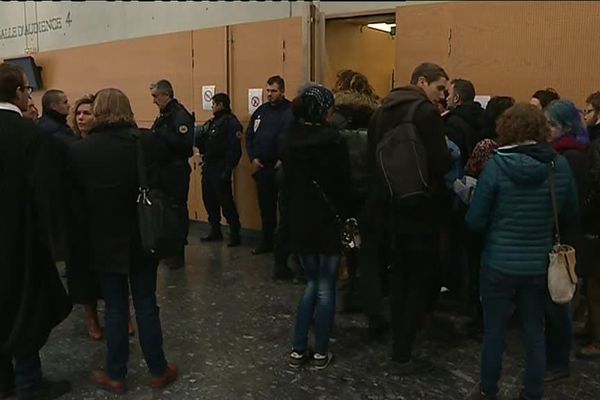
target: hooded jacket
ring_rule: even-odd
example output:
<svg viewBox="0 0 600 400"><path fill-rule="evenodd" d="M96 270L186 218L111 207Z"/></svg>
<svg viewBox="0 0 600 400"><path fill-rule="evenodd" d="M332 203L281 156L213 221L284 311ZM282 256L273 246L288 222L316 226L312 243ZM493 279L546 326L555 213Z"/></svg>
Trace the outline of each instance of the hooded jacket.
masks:
<svg viewBox="0 0 600 400"><path fill-rule="evenodd" d="M350 91L336 93L335 100L335 112L334 110L332 125L340 129L354 129L367 128L371 117L374 111L378 108L379 104L372 98L361 93Z"/></svg>
<svg viewBox="0 0 600 400"><path fill-rule="evenodd" d="M482 118L483 110L480 104L476 102L461 104L449 112L446 116L444 126L444 133L448 138L458 145L461 151L462 165L465 165L477 141L481 118Z"/></svg>
<svg viewBox="0 0 600 400"><path fill-rule="evenodd" d="M372 184L369 193L362 218L365 224L364 229L378 229L387 222L392 211L399 216L399 223L394 228L395 232L403 234L418 233L431 233L437 229L441 221L441 214L446 208L444 193L445 187L444 176L451 168L451 158L442 129L442 120L437 108L434 104L429 101L424 91L416 86L410 85L393 89L383 101L382 105L374 114L369 125L369 157L367 165ZM376 146L385 133L399 124L405 116L411 104L416 101L423 101L414 114L414 122L421 140L427 152L429 183L432 188L430 197L416 206L400 210L390 210L386 205L386 196L383 184L378 175L376 161Z"/></svg>
<svg viewBox="0 0 600 400"><path fill-rule="evenodd" d="M286 186L289 191L290 245L292 252L300 254L335 254L341 252L340 227L336 219L336 213L343 220L349 216L351 206L347 200L350 196L350 172L347 148L337 129L326 125L312 125L293 122L282 156L283 166L286 179ZM318 188L312 181L317 182Z"/></svg>
<svg viewBox="0 0 600 400"><path fill-rule="evenodd" d="M483 266L513 275L542 275L546 273L548 265L548 255L553 245L554 220L549 181L549 165L554 161L555 188L561 229L566 228L577 218L577 191L573 177L567 161L563 156L558 155L548 143L499 148L495 155L486 165L479 179L471 205L466 217L467 225L473 230L486 234L482 262Z"/></svg>

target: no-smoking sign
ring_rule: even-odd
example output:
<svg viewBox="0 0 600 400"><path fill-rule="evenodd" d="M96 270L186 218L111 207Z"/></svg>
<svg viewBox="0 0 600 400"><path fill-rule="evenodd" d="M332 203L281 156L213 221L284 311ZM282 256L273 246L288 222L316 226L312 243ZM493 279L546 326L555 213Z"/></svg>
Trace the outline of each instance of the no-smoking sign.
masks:
<svg viewBox="0 0 600 400"><path fill-rule="evenodd" d="M214 97L215 93L215 85L210 85L206 86L202 86L202 98L203 110L208 111L212 110L212 98Z"/></svg>
<svg viewBox="0 0 600 400"><path fill-rule="evenodd" d="M262 101L263 89L259 88L252 88L248 89L248 109L249 115L252 115L257 108L262 104Z"/></svg>
<svg viewBox="0 0 600 400"><path fill-rule="evenodd" d="M251 99L251 103L253 107L258 107L260 104L260 98L256 96L253 96Z"/></svg>

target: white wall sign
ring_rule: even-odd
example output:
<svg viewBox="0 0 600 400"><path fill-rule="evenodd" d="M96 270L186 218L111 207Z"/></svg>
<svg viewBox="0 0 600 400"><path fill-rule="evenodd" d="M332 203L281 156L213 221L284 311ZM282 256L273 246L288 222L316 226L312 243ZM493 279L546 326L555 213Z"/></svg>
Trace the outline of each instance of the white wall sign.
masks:
<svg viewBox="0 0 600 400"><path fill-rule="evenodd" d="M203 105L202 109L205 111L211 111L212 109L212 99L215 94L216 86L214 85L209 85L205 86L202 86L202 105Z"/></svg>
<svg viewBox="0 0 600 400"><path fill-rule="evenodd" d="M262 104L263 100L263 89L261 88L252 88L248 89L248 111L251 116L257 108Z"/></svg>
<svg viewBox="0 0 600 400"><path fill-rule="evenodd" d="M485 109L486 108L488 103L491 98L491 96L487 95L476 95L474 99L475 102L479 102L482 107L483 108Z"/></svg>

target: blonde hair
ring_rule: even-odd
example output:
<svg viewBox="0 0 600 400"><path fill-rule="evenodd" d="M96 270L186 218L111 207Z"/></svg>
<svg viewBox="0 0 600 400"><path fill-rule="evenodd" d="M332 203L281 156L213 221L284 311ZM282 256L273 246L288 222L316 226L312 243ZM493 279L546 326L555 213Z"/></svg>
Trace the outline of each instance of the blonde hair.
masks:
<svg viewBox="0 0 600 400"><path fill-rule="evenodd" d="M81 133L78 127L76 119L78 109L81 105L90 104L93 109L93 104L95 99L95 95L91 94L83 96L76 100L73 106L70 110L68 117L67 122L70 127L77 135L81 136Z"/></svg>
<svg viewBox="0 0 600 400"><path fill-rule="evenodd" d="M94 126L117 124L126 124L135 125L134 115L128 98L120 89L108 88L107 89L103 89L96 93L92 109L92 113L94 116Z"/></svg>

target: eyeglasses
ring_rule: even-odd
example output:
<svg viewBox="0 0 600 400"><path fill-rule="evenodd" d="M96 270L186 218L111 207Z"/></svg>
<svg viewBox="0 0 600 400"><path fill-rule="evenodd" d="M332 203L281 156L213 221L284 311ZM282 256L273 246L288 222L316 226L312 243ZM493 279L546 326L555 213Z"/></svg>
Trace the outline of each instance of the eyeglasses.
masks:
<svg viewBox="0 0 600 400"><path fill-rule="evenodd" d="M33 87L29 86L25 86L21 88L22 91L26 91L29 95L30 94L33 92Z"/></svg>

